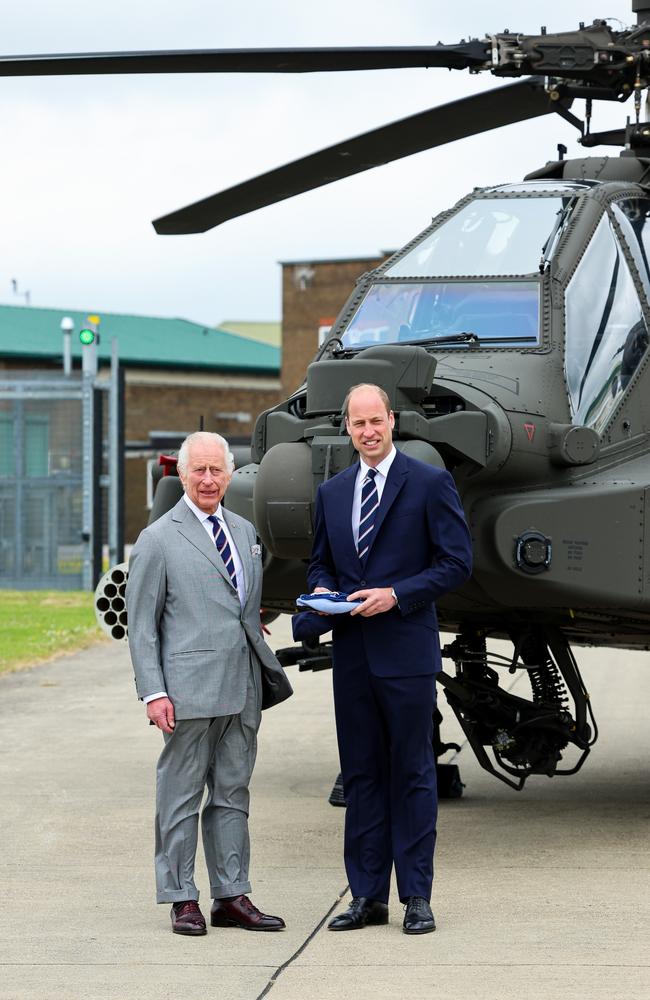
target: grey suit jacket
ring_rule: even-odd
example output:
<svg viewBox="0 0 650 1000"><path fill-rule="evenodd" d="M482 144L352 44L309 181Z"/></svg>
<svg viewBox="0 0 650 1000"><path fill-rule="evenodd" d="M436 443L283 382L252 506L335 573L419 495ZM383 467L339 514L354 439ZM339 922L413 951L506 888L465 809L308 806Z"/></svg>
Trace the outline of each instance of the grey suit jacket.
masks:
<svg viewBox="0 0 650 1000"><path fill-rule="evenodd" d="M173 509L142 531L131 553L126 595L129 627L129 644L139 698L165 690L174 705L176 719L213 717L240 713L245 703L251 651L258 656L264 672L288 695L292 691L280 665L260 632L260 605L262 581L262 558L253 549L257 538L250 522L224 509L224 515L243 565L246 582L247 599L243 608L222 560L198 518L182 498Z"/></svg>

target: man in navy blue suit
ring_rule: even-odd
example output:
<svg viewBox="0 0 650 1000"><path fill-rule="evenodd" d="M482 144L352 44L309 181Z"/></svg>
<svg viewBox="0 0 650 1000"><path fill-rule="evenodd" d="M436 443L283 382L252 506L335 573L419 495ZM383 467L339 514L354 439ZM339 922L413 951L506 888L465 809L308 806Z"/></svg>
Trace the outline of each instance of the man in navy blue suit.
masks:
<svg viewBox="0 0 650 1000"><path fill-rule="evenodd" d="M333 682L337 732L346 805L344 857L353 899L349 908L329 922L329 930L349 930L387 922L391 871L394 864L400 900L406 905L403 928L406 933L426 933L436 929L430 905L437 812L436 768L432 742L436 689L435 675L441 667L435 599L460 586L471 573L471 542L460 501L450 474L397 452L392 441L394 418L387 394L377 385L364 384L351 388L344 405L346 427L361 460L321 485L317 492L312 556L308 577L311 591L339 591L363 602L349 614L333 617Z"/></svg>

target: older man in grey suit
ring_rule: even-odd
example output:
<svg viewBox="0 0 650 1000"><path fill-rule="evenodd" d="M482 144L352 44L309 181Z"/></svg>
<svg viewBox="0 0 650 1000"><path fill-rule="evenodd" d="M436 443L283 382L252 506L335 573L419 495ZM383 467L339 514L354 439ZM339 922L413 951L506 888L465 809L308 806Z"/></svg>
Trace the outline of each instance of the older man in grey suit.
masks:
<svg viewBox="0 0 650 1000"><path fill-rule="evenodd" d="M251 930L281 930L285 925L283 919L262 913L249 899L248 786L255 760L261 708L287 698L292 691L283 670L263 638L260 620L262 560L253 525L222 507L221 502L235 467L226 441L219 435L198 432L187 437L178 454L178 469L185 493L175 507L141 532L131 554L127 591L129 642L138 696L145 702L148 719L163 731L164 745L157 767L155 867L158 903L170 903L173 932L198 936L206 933L205 920L198 905L199 893L193 880L199 812L205 789L208 793L200 816L212 898L211 925L236 926Z"/></svg>

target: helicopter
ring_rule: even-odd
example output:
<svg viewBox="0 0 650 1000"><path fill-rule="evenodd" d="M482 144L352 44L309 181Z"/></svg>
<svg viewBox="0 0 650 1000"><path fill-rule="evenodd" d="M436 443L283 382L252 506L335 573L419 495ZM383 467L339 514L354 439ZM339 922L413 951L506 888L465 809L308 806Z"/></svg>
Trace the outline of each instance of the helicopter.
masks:
<svg viewBox="0 0 650 1000"><path fill-rule="evenodd" d="M450 470L460 494L474 541L474 573L469 583L437 604L441 628L457 637L442 651L455 667L437 679L482 767L518 791L531 775L574 774L583 765L598 735L591 703L571 646L649 649L650 545L645 525L649 489L650 125L642 121L643 95L650 84L650 4L632 0L638 24L617 31L602 19L569 32L524 35L506 32L450 45L373 49L284 49L8 57L0 60L0 75L177 72L301 72L429 66L514 78L518 81L411 116L333 146L158 218L153 225L160 234L199 232L288 197L457 138L543 115L556 114L575 127L585 151L601 145L622 147L622 155L567 158L561 145L557 157L518 182L474 189L373 271L361 277L298 388L289 398L257 417L250 463L235 471L225 503L254 523L265 548L264 604L270 613L292 612L305 583L312 538L312 506L317 486L355 461L340 406L351 385L374 382L385 388L394 406L396 448L426 463ZM593 102L632 100L633 116L619 129L591 132ZM283 651L284 661L319 670L330 662L327 642ZM158 482L151 519L169 509L180 493L177 476L165 476ZM511 694L499 680L502 671L524 671L531 687L530 699ZM511 657L489 651L488 638L509 640ZM574 113L578 100L586 102L583 120Z"/></svg>

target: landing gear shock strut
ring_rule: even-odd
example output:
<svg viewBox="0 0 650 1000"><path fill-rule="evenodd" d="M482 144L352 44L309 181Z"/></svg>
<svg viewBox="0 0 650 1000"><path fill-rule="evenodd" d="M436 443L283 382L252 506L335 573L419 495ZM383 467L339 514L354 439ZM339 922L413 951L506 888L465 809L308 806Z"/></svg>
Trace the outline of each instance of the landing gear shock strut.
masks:
<svg viewBox="0 0 650 1000"><path fill-rule="evenodd" d="M477 631L463 633L443 651L443 655L452 659L456 668L455 677L442 672L437 679L445 689L446 697L482 767L516 790L521 790L530 774L572 774L580 769L597 738L597 730L588 695L569 645L558 628L529 628L511 637L515 648L512 659L488 652L484 634ZM507 666L512 674L522 669L527 674L533 699L525 699L500 686L496 666ZM577 763L571 768L559 769L559 764L569 743L581 751ZM494 763L487 752L490 748ZM594 728L587 723L588 716Z"/></svg>

